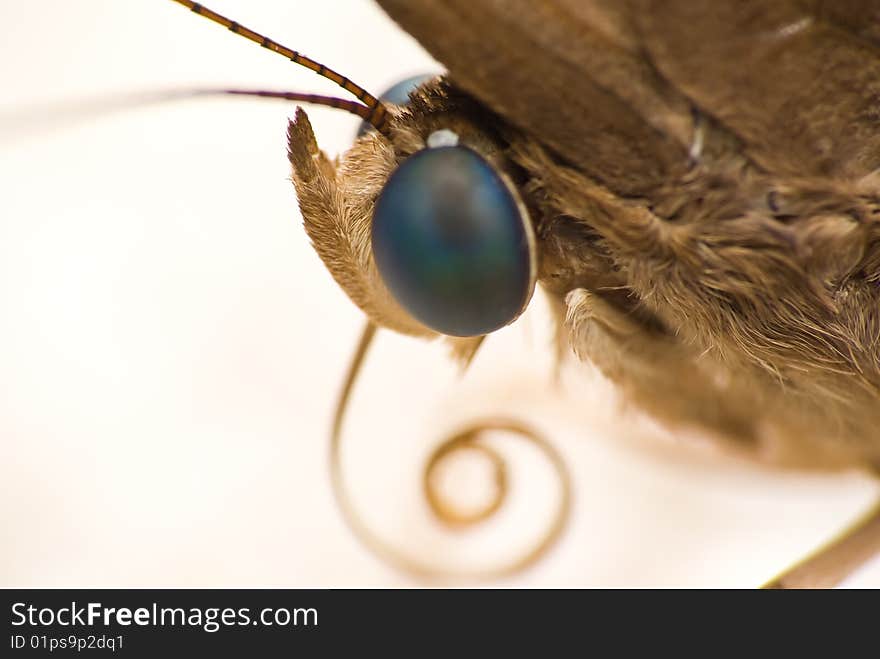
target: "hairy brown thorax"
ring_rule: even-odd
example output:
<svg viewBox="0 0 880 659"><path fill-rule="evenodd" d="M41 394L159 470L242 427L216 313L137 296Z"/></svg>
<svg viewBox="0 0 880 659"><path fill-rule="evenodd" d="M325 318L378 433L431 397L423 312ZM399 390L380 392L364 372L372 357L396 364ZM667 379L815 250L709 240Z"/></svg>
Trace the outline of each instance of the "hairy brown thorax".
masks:
<svg viewBox="0 0 880 659"><path fill-rule="evenodd" d="M880 359L876 265L877 199L868 186L833 184L826 180L772 176L743 161L735 152L701 160L680 181L652 190L637 199L621 198L558 162L532 143L517 148L517 160L532 173L534 193L543 197L540 236L543 260L540 283L562 301L571 345L579 356L592 360L640 406L673 425L696 425L730 440L765 461L826 467L843 463L880 463L878 387Z"/></svg>

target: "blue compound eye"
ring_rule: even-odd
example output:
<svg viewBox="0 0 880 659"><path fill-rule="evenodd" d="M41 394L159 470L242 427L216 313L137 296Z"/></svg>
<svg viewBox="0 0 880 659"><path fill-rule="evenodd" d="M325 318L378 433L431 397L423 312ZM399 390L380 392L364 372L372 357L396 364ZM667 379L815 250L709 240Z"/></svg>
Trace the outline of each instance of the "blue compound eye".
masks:
<svg viewBox="0 0 880 659"><path fill-rule="evenodd" d="M382 93L379 99L384 103L389 103L397 105L407 105L409 102L409 94L421 84L436 77L436 74L422 74L403 79ZM357 135L359 136L371 129L370 123L362 122L359 128Z"/></svg>
<svg viewBox="0 0 880 659"><path fill-rule="evenodd" d="M511 192L494 169L481 155L464 146L443 146L421 150L406 160L389 177L375 204L372 228L372 248L376 264L383 281L400 305L422 324L440 333L453 336L473 336L487 334L513 321L526 306L534 286L534 270L531 230L528 220Z"/></svg>
<svg viewBox="0 0 880 659"><path fill-rule="evenodd" d="M406 105L409 101L409 94L421 84L436 77L436 74L421 74L400 81L384 92L381 96L382 101L399 105Z"/></svg>

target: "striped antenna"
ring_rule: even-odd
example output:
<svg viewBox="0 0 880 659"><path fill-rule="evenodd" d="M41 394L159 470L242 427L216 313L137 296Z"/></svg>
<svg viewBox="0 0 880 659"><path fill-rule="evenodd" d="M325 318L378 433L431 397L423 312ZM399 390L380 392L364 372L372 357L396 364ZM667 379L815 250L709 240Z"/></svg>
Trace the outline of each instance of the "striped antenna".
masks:
<svg viewBox="0 0 880 659"><path fill-rule="evenodd" d="M346 109L362 117L382 134L388 135L387 108L375 97L369 94L366 90L340 74L309 58L227 18L197 3L186 0L171 0L188 8L193 12L227 28L231 31L265 48L280 54L297 64L309 69L321 76L332 81L356 97L363 105L338 99L331 100L345 105L323 102L332 97L325 97L306 95L313 99L324 99L324 101L308 100L304 98L297 98L292 93L286 97L268 93L250 94L310 102Z"/></svg>

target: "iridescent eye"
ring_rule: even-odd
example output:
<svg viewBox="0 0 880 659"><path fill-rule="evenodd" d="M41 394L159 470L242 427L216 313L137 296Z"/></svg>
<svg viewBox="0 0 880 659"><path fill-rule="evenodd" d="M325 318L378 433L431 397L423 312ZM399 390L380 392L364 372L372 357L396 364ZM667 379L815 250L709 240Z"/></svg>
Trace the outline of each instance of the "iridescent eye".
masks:
<svg viewBox="0 0 880 659"><path fill-rule="evenodd" d="M435 74L421 74L402 80L391 87L381 95L381 100L388 103L392 103L398 105L406 105L409 101L409 93L423 83L435 77Z"/></svg>
<svg viewBox="0 0 880 659"><path fill-rule="evenodd" d="M406 160L389 177L375 204L372 228L372 246L376 265L385 284L401 306L424 325L440 333L455 336L473 336L487 334L511 322L523 311L531 295L535 279L534 243L528 218L509 187L490 164L478 153L464 146L443 146L421 150Z"/></svg>
<svg viewBox="0 0 880 659"><path fill-rule="evenodd" d="M422 74L403 79L382 93L379 99L384 103L389 103L397 105L405 105L409 103L409 94L421 84L437 76L435 74ZM357 133L359 136L371 129L370 123L362 122Z"/></svg>

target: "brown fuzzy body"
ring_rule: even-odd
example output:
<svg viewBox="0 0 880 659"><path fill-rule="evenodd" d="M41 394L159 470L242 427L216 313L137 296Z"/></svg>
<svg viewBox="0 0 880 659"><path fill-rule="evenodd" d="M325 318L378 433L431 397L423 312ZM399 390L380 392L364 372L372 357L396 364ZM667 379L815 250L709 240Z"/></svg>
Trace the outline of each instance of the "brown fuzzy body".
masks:
<svg viewBox="0 0 880 659"><path fill-rule="evenodd" d="M494 113L452 84L430 84L415 98L413 107L394 116L390 141L372 134L362 138L335 169L318 151L303 114L291 128L291 160L306 227L322 259L348 294L378 324L411 334L432 336L394 304L375 272L368 242L372 203L394 166L420 147L433 129L452 128L517 183L538 237L539 284L554 299L570 345L579 357L592 361L637 405L671 427L706 431L760 462L821 469L880 465L880 195L875 148L880 131L865 133L866 117L852 101L860 122L846 134L819 119L832 101L822 98L806 129L797 122L813 115L804 110L786 124L781 100L800 93L796 88L766 89L762 116L756 109L730 103L723 80L733 80L734 71L703 71L661 43L653 45L665 77L650 67L629 86L638 97L653 94L664 101L645 121L660 133L657 167L635 179L626 167L599 169L600 175L581 164L579 151L560 149L508 117L502 104ZM823 53L814 50L841 31L821 24L814 35L792 15L768 5L774 28L768 63L791 67L790 58L772 55L782 34L788 40L808 37L799 61L820 67ZM611 20L601 28L630 50L629 33ZM480 343L477 339L454 341L458 354L470 356ZM739 18L720 16L705 28L721 33ZM723 70L733 55L712 52L712 67ZM790 145L788 154L770 148L771 135ZM868 66L860 85L880 84ZM839 82L825 77L826 91L834 94ZM824 58L844 52L831 43ZM610 145L608 158L626 159ZM670 3L686 14L688 3ZM608 8L613 19L626 12Z"/></svg>
<svg viewBox="0 0 880 659"><path fill-rule="evenodd" d="M701 162L674 195L662 190L642 200L621 200L571 169L555 164L532 145L524 145L513 156L534 176L530 186L541 199L542 218L539 230L542 257L541 284L564 303L565 323L572 348L581 357L593 361L635 403L671 426L694 426L729 441L731 445L762 461L784 465L831 468L855 464L880 465L880 294L876 266L878 258L876 199L870 191L816 180L767 177L735 163L735 155L713 162ZM662 217L656 210L668 203L676 209L673 217ZM797 212L783 212L781 203Z"/></svg>

